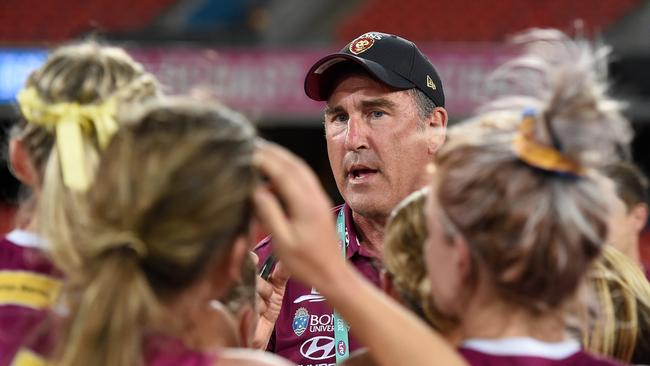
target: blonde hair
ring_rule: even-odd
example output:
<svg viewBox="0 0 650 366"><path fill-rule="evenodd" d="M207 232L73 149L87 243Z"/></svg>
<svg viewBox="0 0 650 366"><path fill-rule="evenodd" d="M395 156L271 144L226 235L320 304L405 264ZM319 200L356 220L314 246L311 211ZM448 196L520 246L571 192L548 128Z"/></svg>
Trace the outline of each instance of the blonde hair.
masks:
<svg viewBox="0 0 650 366"><path fill-rule="evenodd" d="M46 237L52 234L47 228L52 226L63 240L71 240L71 235L64 234L70 220L74 219L77 210L63 210L62 202L67 202L72 207L79 199L80 190L69 187L65 182L59 150L55 147L57 140L57 124L65 123L66 115L56 115L46 122L40 119L52 114L49 109L56 109L63 105L73 106L77 110L85 108L100 108L109 101L116 105L115 115L106 116L115 124L120 110L126 109L128 104L153 99L159 95L158 84L154 77L120 48L103 46L95 42L85 42L61 47L53 51L43 66L33 72L27 80L24 91L28 91L33 98L22 103L30 102L30 105L21 105L21 109L33 113L28 113L16 132L26 149L30 159L38 175L38 185L42 188L37 202L32 202L40 223L48 223L42 230ZM79 166L82 174L92 182L97 164L107 141L102 141L100 132L93 123L81 129L81 155L71 157L84 164ZM73 141L61 141L62 144L71 144ZM98 118L104 116L92 116Z"/></svg>
<svg viewBox="0 0 650 366"><path fill-rule="evenodd" d="M450 132L448 141L438 153L435 190L436 200L447 221L448 236L458 231L467 240L472 258L473 280L477 278L477 265L485 269L494 288L504 300L522 305L535 312L541 312L561 306L575 291L590 263L599 253L606 236L608 205L587 168L612 160L618 147L628 144L631 134L629 125L620 112L621 105L607 96L604 76L600 73L606 52L587 43L570 40L560 32L551 30L534 30L516 38L524 46L524 54L501 67L492 79L492 83L505 82L521 94L504 96L487 105L474 120L476 129L463 128ZM574 173L556 170L522 157L514 144L517 137L522 136L521 123L510 123L526 119L533 123L526 136L545 152L549 151L581 168ZM506 123L476 123L483 119L503 118Z"/></svg>
<svg viewBox="0 0 650 366"><path fill-rule="evenodd" d="M124 50L115 47L103 46L95 42L84 42L58 48L51 53L43 66L31 73L24 88L34 88L37 94L44 103L49 104L72 102L82 105L98 104L114 96L121 101L139 100L158 94L158 85L154 77L145 71L141 64L134 61ZM51 129L35 121L23 120L17 131L26 147L33 164L40 176L40 184L44 178L46 164L50 157L56 137ZM97 147L96 131L86 131L87 144Z"/></svg>
<svg viewBox="0 0 650 366"><path fill-rule="evenodd" d="M382 262L392 278L394 286L402 299L415 313L436 329L443 332L450 330L456 324L453 320L443 316L434 305L430 290L430 286L423 257L423 246L428 236L424 211L424 207L429 189L424 188L411 194L397 205L393 210L389 221L386 227L383 248Z"/></svg>
<svg viewBox="0 0 650 366"><path fill-rule="evenodd" d="M57 227L50 227L51 254L56 264L66 276L63 298L70 309L54 359L59 365L134 365L143 363L141 353L143 329L158 316L161 303L173 298L190 286L212 265L228 258L236 237L246 232L251 212L250 196L257 181L257 175L252 163L254 129L243 117L223 107L208 107L188 102L158 101L136 113L132 120L122 122L123 126L113 138L99 164L97 179L85 195L81 206L60 202L67 214L74 214L70 229L58 228L66 233L62 236L56 235Z"/></svg>
<svg viewBox="0 0 650 366"><path fill-rule="evenodd" d="M612 246L604 246L602 255L594 264L587 275L588 283L588 291L595 302L596 307L587 329L583 334L583 342L586 349L599 354L615 358L626 363L631 363L644 329L646 334L650 328L650 285L641 269L630 259Z"/></svg>

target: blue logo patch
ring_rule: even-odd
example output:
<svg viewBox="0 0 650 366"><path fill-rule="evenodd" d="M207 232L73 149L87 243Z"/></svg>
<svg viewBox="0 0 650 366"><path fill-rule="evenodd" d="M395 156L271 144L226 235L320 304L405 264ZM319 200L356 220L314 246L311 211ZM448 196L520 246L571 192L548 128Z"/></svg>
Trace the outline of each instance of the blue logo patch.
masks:
<svg viewBox="0 0 650 366"><path fill-rule="evenodd" d="M309 314L305 307L300 307L296 312L292 324L293 331L297 336L301 336L305 331L307 329L307 325L309 320Z"/></svg>

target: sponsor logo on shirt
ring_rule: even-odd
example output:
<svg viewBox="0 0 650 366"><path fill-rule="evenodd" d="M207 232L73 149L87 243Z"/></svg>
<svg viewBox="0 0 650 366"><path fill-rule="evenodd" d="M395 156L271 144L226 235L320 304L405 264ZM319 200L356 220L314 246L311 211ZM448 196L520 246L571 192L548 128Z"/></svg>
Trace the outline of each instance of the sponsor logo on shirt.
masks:
<svg viewBox="0 0 650 366"><path fill-rule="evenodd" d="M298 304L303 302L306 301L311 303L312 302L321 302L325 300L325 298L314 288L312 288L310 294L300 296L294 300L294 304Z"/></svg>
<svg viewBox="0 0 650 366"><path fill-rule="evenodd" d="M334 332L334 319L333 314L327 314L319 315L311 314L309 318L309 331L313 333L318 332Z"/></svg>
<svg viewBox="0 0 650 366"><path fill-rule="evenodd" d="M295 336L300 336L304 333L307 328L307 323L309 319L309 315L308 310L301 306L296 312L293 319L292 326L293 332L297 335Z"/></svg>
<svg viewBox="0 0 650 366"><path fill-rule="evenodd" d="M313 337L307 340L301 345L300 350L301 355L307 359L319 361L320 360L324 360L335 356L335 339L331 337L325 336L316 336L318 337Z"/></svg>

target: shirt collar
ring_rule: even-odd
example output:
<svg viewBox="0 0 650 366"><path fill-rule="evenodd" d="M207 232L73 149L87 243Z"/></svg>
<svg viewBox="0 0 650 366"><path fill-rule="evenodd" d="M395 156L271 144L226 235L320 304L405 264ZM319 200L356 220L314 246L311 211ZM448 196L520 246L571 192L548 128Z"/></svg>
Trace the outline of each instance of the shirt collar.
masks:
<svg viewBox="0 0 650 366"><path fill-rule="evenodd" d="M557 360L566 358L580 351L580 343L575 340L568 340L560 342L544 342L536 339L525 337L511 337L513 338L491 339L469 339L463 342L461 348L473 350L487 354L503 356L538 357Z"/></svg>
<svg viewBox="0 0 650 366"><path fill-rule="evenodd" d="M44 241L41 236L33 232L28 231L19 229L15 229L6 235L6 239L15 244L19 246L24 247L40 249L45 249L45 245Z"/></svg>
<svg viewBox="0 0 650 366"><path fill-rule="evenodd" d="M360 240L357 234L352 215L352 211L350 207L345 203L336 211L337 215L340 209L344 210L344 214L347 234L349 243L346 253L346 258L349 259L357 253L362 256L372 258L374 257L360 244Z"/></svg>

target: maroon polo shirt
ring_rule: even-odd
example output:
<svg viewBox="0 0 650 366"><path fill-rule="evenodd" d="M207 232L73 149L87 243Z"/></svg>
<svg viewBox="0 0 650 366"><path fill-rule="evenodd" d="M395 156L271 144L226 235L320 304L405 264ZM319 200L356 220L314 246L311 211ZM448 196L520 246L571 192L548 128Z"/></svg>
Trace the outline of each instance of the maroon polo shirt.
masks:
<svg viewBox="0 0 650 366"><path fill-rule="evenodd" d="M296 280L289 279L286 289L281 310L267 349L272 352L286 358L299 365L306 366L335 366L335 356L333 320L333 309L324 297L319 294L315 289L304 285ZM333 214L338 215L340 209L344 210L346 220L347 258L352 265L367 279L378 286L380 281L378 262L365 247L361 246L353 223L351 210L347 204L334 207ZM267 237L256 247L255 251L259 257L260 267L272 251L272 237ZM354 339L354 329L350 329L350 353L362 346Z"/></svg>

